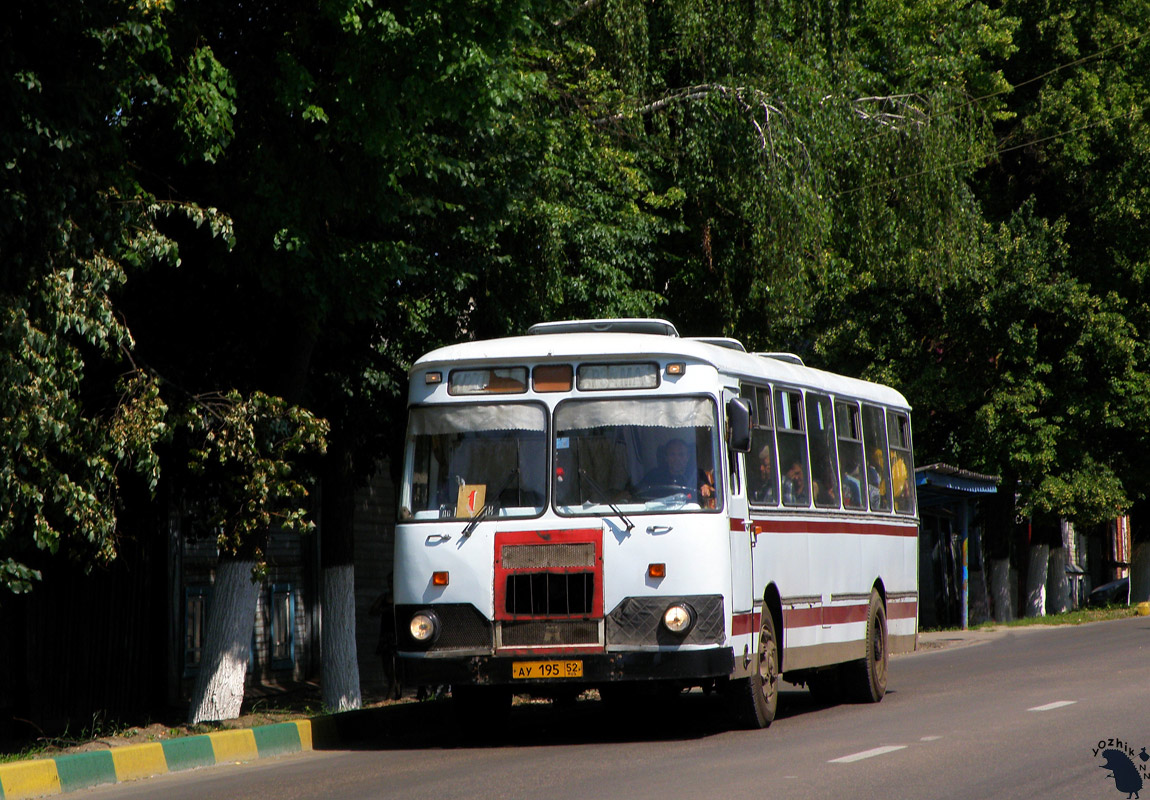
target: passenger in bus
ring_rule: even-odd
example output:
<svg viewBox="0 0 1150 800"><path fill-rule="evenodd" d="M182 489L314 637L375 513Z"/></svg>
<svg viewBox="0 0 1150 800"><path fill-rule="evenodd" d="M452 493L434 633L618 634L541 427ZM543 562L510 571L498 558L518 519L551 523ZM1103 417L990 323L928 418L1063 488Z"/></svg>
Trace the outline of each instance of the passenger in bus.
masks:
<svg viewBox="0 0 1150 800"><path fill-rule="evenodd" d="M835 507L839 506L838 486L833 474L831 464L824 464L821 477L816 478L813 482L815 505L822 507Z"/></svg>
<svg viewBox="0 0 1150 800"><path fill-rule="evenodd" d="M798 460L794 460L783 476L782 481L782 499L784 505L795 506L809 506L809 497L806 479L806 470L804 464Z"/></svg>
<svg viewBox="0 0 1150 800"><path fill-rule="evenodd" d="M870 506L872 510L889 510L888 488L883 474L886 470L886 466L881 448L876 447L872 450L868 459L867 471Z"/></svg>
<svg viewBox="0 0 1150 800"><path fill-rule="evenodd" d="M640 490L645 486L681 487L697 490L700 505L713 509L715 495L713 473L699 469L692 470L690 466L690 452L685 442L677 437L667 442L661 451L660 463L645 475L640 485Z"/></svg>
<svg viewBox="0 0 1150 800"><path fill-rule="evenodd" d="M910 486L906 461L901 453L891 450L890 455L892 488L894 493L896 508L901 511L909 508Z"/></svg>
<svg viewBox="0 0 1150 800"><path fill-rule="evenodd" d="M861 470L857 455L844 455L841 474L844 505L846 508L865 509L863 498Z"/></svg>
<svg viewBox="0 0 1150 800"><path fill-rule="evenodd" d="M775 474L775 468L772 449L769 441L758 453L759 464L758 471L758 477L761 485L752 491L752 501L759 503L772 504L778 501Z"/></svg>

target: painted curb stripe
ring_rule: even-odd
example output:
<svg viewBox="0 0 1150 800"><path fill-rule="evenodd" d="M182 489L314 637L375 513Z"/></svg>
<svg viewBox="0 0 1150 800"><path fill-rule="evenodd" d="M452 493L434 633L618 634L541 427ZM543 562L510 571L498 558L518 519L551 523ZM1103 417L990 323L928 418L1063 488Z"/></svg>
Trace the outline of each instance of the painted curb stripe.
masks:
<svg viewBox="0 0 1150 800"><path fill-rule="evenodd" d="M298 728L294 725L277 724L253 728L252 732L258 752L258 757L264 758L299 752L301 748L300 738Z"/></svg>
<svg viewBox="0 0 1150 800"><path fill-rule="evenodd" d="M168 769L173 772L182 770L214 765L215 757L210 740L205 736L190 737L165 741L162 745Z"/></svg>
<svg viewBox="0 0 1150 800"><path fill-rule="evenodd" d="M259 754L255 738L251 730L234 730L208 734L215 757L216 764L228 761L237 762L252 760L259 758Z"/></svg>
<svg viewBox="0 0 1150 800"><path fill-rule="evenodd" d="M116 782L115 768L110 751L101 751L75 754L66 758L55 759L62 792L68 792Z"/></svg>
<svg viewBox="0 0 1150 800"><path fill-rule="evenodd" d="M297 728L299 740L300 740L301 751L310 751L314 749L313 745L312 724L311 720L301 720L293 723Z"/></svg>
<svg viewBox="0 0 1150 800"><path fill-rule="evenodd" d="M119 782L134 780L169 772L163 749L161 743L151 743L120 748L111 751L116 777Z"/></svg>
<svg viewBox="0 0 1150 800"><path fill-rule="evenodd" d="M7 764L0 767L0 782L5 800L18 800L50 794L60 794L61 787L55 761L51 760L40 760L30 762Z"/></svg>

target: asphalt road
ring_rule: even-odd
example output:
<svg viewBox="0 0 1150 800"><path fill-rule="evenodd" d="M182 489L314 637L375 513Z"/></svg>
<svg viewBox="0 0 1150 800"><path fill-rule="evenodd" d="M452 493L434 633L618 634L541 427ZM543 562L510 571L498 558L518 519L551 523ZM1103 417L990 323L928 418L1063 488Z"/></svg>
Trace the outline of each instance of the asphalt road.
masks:
<svg viewBox="0 0 1150 800"><path fill-rule="evenodd" d="M682 697L672 710L643 719L621 719L593 700L562 708L545 704L515 706L511 732L492 739L478 731L475 743L456 728L449 702L394 706L371 712L368 735L352 747L168 776L78 793L73 797L258 800L391 798L449 800L456 798L630 798L741 797L770 798L1125 798L1102 753L1114 739L1130 749L1132 764L1145 770L1143 797L1150 798L1150 763L1140 759L1142 747L1150 748L1150 616L1075 627L1031 628L972 634L939 634L923 637L928 649L892 659L887 697L878 705L817 705L806 692L785 684L778 718L768 731L730 730L720 702L696 692Z"/></svg>

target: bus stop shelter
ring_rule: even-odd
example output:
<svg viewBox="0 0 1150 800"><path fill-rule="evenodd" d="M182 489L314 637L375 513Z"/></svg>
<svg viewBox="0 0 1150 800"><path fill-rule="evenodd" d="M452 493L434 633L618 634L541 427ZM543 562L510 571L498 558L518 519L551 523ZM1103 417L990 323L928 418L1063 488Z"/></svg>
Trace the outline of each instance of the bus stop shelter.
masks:
<svg viewBox="0 0 1150 800"><path fill-rule="evenodd" d="M982 578L980 584L985 594L985 572L980 555L979 503L998 491L999 476L981 474L943 463L937 463L915 469L916 487L920 513L919 574L920 628L942 627L960 625L964 629L969 626L971 557Z"/></svg>

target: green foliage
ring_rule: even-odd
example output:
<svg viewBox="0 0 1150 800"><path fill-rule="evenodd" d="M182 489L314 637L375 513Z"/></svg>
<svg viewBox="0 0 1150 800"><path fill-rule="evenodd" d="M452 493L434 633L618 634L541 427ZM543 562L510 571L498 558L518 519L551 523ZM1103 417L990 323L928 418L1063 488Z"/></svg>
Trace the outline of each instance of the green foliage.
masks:
<svg viewBox="0 0 1150 800"><path fill-rule="evenodd" d="M135 357L136 340L119 303L133 280L150 268L172 269L181 263L180 242L169 234L171 219L181 219L230 245L235 242L231 218L208 204L172 199L170 185L153 192L144 185L154 177L134 158L166 141L182 142L175 163L217 159L233 136L234 93L225 70L204 46L182 54L173 46L168 26L175 9L169 2L86 4L52 2L20 6L0 24L0 93L5 99L0 136L0 249L5 259L0 285L0 585L14 592L28 592L55 555L74 558L90 568L114 558L122 534L117 525L126 482L155 491L161 478L161 453L171 435L166 383ZM292 448L260 443L232 455L254 459L261 469ZM279 413L293 421L293 408L259 404L261 419ZM267 496L276 499L285 494L273 485ZM197 235L180 237L193 244Z"/></svg>
<svg viewBox="0 0 1150 800"><path fill-rule="evenodd" d="M407 367L424 350L457 339L519 332L533 321L560 317L664 314L688 334L733 334L757 350L794 349L815 363L894 384L914 403L919 460L944 460L1004 476L1031 512L1100 520L1143 496L1150 469L1147 331L1150 327L1145 226L1150 7L1137 0L1085 7L1063 0L1023 3L628 0L418 0L401 5L352 0L274 4L120 2L25 4L0 22L0 164L0 317L0 584L26 592L50 552L98 563L115 555L118 510L126 480L153 491L170 479L227 552L251 553L270 524L305 527L307 470L327 438L359 477L400 438Z"/></svg>
<svg viewBox="0 0 1150 800"><path fill-rule="evenodd" d="M262 544L272 527L307 532L315 526L307 519L308 480L293 469L292 462L296 457L324 452L328 424L305 410L289 406L284 400L257 392L245 398L233 390L223 395L196 397L181 416L182 439L186 439L188 477L181 483L195 501L192 519L200 527L214 532L217 544L225 553L262 559Z"/></svg>

